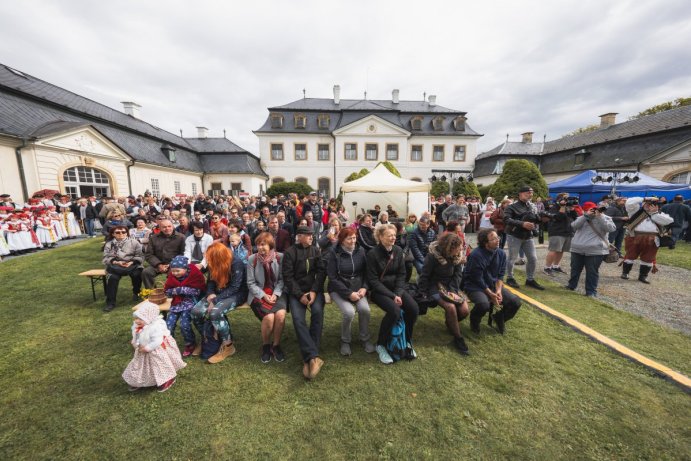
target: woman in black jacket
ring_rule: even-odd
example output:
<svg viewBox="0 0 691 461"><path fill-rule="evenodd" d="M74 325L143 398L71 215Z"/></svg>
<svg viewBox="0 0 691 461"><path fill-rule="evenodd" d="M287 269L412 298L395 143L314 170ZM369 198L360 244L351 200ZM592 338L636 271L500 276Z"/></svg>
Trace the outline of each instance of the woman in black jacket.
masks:
<svg viewBox="0 0 691 461"><path fill-rule="evenodd" d="M366 267L366 255L364 250L356 244L356 231L351 228L343 228L338 234L337 242L332 251L328 252L326 256L327 272L329 279L328 288L331 298L341 310L343 316L341 327L341 354L345 356L351 355L351 326L356 312L358 313L359 333L359 339L363 342L366 353L371 353L375 351L375 347L370 341L369 327L370 313L370 307L367 300Z"/></svg>
<svg viewBox="0 0 691 461"><path fill-rule="evenodd" d="M446 233L438 241L431 243L423 267L422 272L418 280L418 287L421 292L426 294L445 310L446 324L447 328L454 338L454 344L461 354L468 355L468 348L461 334L459 322L468 316L469 312L467 301L460 290L465 259L463 242L456 233ZM447 299L456 295L460 296L453 301ZM450 292L450 295L442 296L441 291Z"/></svg>
<svg viewBox="0 0 691 461"><path fill-rule="evenodd" d="M357 241L358 245L368 252L377 245L376 240L374 236L374 230L372 225L373 219L370 214L366 214L359 220L359 225L357 231Z"/></svg>
<svg viewBox="0 0 691 461"><path fill-rule="evenodd" d="M403 250L395 245L396 235L396 229L394 225L387 224L377 227L375 236L379 243L367 255L367 283L371 291L371 300L386 312L380 327L376 350L382 363L388 364L394 362L386 348L393 327L400 317L402 311L404 312L405 336L407 343L406 355L410 358L417 358L416 354L412 347L412 338L413 328L418 316L419 310L417 303L405 289L405 283L406 271Z"/></svg>

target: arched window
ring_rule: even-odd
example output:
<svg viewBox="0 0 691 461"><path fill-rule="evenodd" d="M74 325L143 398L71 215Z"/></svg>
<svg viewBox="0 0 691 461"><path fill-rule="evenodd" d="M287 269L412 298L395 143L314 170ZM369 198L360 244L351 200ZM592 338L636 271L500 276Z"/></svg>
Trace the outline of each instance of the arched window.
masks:
<svg viewBox="0 0 691 461"><path fill-rule="evenodd" d="M323 177L318 179L318 192L326 198L330 198L330 178Z"/></svg>
<svg viewBox="0 0 691 461"><path fill-rule="evenodd" d="M85 196L106 196L111 195L111 190L108 175L104 172L95 168L80 166L66 169L63 174L65 193L73 198Z"/></svg>
<svg viewBox="0 0 691 461"><path fill-rule="evenodd" d="M296 179L295 177L295 182L304 184L308 184L308 182L307 178L303 177L297 177Z"/></svg>
<svg viewBox="0 0 691 461"><path fill-rule="evenodd" d="M667 181L668 182L676 184L691 184L691 171L687 171L685 172L677 173L670 177Z"/></svg>
<svg viewBox="0 0 691 461"><path fill-rule="evenodd" d="M277 184L285 181L283 177L274 177L272 180L272 184Z"/></svg>

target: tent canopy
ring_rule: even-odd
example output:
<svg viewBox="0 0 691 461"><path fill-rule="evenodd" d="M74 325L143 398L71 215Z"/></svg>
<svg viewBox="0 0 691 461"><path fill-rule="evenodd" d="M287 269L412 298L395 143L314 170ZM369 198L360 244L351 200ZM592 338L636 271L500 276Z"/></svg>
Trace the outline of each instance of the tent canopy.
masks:
<svg viewBox="0 0 691 461"><path fill-rule="evenodd" d="M660 181L642 173L636 173L640 180L635 183L616 183L616 195L631 197L636 196L654 196L672 198L675 194L680 194L687 198L691 198L691 186ZM603 195L609 194L612 189L612 183L599 183L593 184L592 180L598 173L594 170L588 170L569 178L549 184L548 188L551 195L566 192L580 195L582 200L599 201Z"/></svg>
<svg viewBox="0 0 691 461"><path fill-rule="evenodd" d="M348 210L353 205L355 213L353 219L362 209L366 210L373 209L375 205L379 205L384 211L389 204L401 217L405 214L414 213L419 214L429 209L429 196L430 184L426 183L402 179L391 173L383 164L379 164L376 168L363 177L356 180L344 183L341 187L343 195L343 203Z"/></svg>

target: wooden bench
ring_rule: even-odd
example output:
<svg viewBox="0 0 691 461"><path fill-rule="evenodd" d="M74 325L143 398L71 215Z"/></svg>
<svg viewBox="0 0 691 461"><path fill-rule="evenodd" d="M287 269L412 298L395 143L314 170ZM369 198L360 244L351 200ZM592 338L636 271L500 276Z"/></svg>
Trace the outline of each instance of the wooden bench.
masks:
<svg viewBox="0 0 691 461"><path fill-rule="evenodd" d="M167 298L164 304L159 305L159 308L162 314L165 318L170 310L172 298ZM236 307L236 309L249 309L249 304L243 304ZM133 307L132 306L132 311L136 311L146 300L139 303Z"/></svg>
<svg viewBox="0 0 691 461"><path fill-rule="evenodd" d="M99 280L103 285L104 295L106 292L106 273L105 269L93 269L77 274L80 276L88 277L90 279L92 291L93 300L96 301L96 294L95 287Z"/></svg>

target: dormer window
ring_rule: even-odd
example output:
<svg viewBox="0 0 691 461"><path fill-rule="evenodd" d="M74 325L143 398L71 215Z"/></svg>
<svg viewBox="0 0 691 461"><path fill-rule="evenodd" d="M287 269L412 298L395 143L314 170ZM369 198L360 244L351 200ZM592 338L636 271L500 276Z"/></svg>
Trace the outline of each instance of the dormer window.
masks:
<svg viewBox="0 0 691 461"><path fill-rule="evenodd" d="M295 114L294 117L294 125L296 129L305 129L306 125L306 116L303 114Z"/></svg>
<svg viewBox="0 0 691 461"><path fill-rule="evenodd" d="M164 144L161 148L162 151L166 156L170 162L175 163L176 161L176 155L175 153L176 149L168 144Z"/></svg>
<svg viewBox="0 0 691 461"><path fill-rule="evenodd" d="M321 129L328 129L330 124L330 116L327 114L322 114L318 115L318 128Z"/></svg>
<svg viewBox="0 0 691 461"><path fill-rule="evenodd" d="M454 128L457 131L465 131L465 126L467 119L467 118L463 116L459 116L455 118L453 122Z"/></svg>
<svg viewBox="0 0 691 461"><path fill-rule="evenodd" d="M278 129L283 128L283 115L281 114L271 114L271 128Z"/></svg>
<svg viewBox="0 0 691 461"><path fill-rule="evenodd" d="M443 123L445 119L445 117L441 116L436 116L433 120L433 127L435 131L442 131L443 129Z"/></svg>
<svg viewBox="0 0 691 461"><path fill-rule="evenodd" d="M574 166L582 166L585 160L590 153L584 149L581 149L581 150L575 153L574 160Z"/></svg>
<svg viewBox="0 0 691 461"><path fill-rule="evenodd" d="M421 116L415 116L411 118L411 128L414 130L418 130L418 131L422 129L422 125L423 117Z"/></svg>

